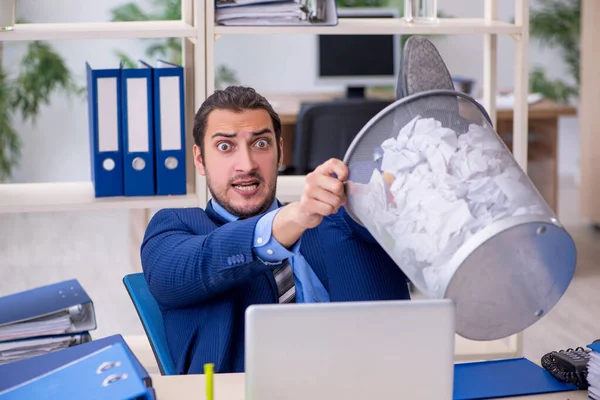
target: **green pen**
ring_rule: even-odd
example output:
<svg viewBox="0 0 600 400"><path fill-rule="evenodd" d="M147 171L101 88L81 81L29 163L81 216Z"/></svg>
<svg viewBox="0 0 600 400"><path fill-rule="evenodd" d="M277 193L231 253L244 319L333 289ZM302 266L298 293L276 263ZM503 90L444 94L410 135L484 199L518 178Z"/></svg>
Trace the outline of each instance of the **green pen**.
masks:
<svg viewBox="0 0 600 400"><path fill-rule="evenodd" d="M206 396L207 400L213 400L214 396L213 384L214 364L210 363L212 364L205 364L204 367L204 371L206 383Z"/></svg>

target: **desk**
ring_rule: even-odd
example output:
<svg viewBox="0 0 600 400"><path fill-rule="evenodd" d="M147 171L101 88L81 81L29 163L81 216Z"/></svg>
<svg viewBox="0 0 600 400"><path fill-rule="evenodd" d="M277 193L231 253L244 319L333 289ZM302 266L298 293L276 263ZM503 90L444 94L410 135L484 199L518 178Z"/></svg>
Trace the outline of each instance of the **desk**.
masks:
<svg viewBox="0 0 600 400"><path fill-rule="evenodd" d="M557 213L558 207L558 121L560 116L576 115L577 110L569 105L561 104L548 100L543 100L531 105L529 109L529 131L528 174L538 190L553 210ZM307 93L283 94L266 94L265 96L279 115L282 123L282 136L284 140L284 164L293 164L293 152L294 134L296 119L303 102L329 101L342 95L337 93ZM513 109L497 109L496 131L509 148L512 148ZM394 100L394 94L388 91L368 91L367 97Z"/></svg>
<svg viewBox="0 0 600 400"><path fill-rule="evenodd" d="M171 376L151 375L156 392L157 398L161 400L201 400L205 399L205 380L203 375L189 375ZM214 380L214 388L215 400L245 400L245 395L244 374L216 374ZM544 395L540 395L516 397L510 397L510 400L582 400L587 399L587 391L573 391L569 392L555 393Z"/></svg>

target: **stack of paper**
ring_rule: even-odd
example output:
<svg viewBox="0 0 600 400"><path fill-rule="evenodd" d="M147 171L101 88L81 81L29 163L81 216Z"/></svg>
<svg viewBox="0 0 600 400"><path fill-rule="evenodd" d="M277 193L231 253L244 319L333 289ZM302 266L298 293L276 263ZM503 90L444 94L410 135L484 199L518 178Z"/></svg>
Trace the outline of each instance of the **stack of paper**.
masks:
<svg viewBox="0 0 600 400"><path fill-rule="evenodd" d="M4 341L39 336L63 334L67 332L71 325L71 320L68 313L57 313L50 316L10 325L0 326L0 341Z"/></svg>
<svg viewBox="0 0 600 400"><path fill-rule="evenodd" d="M215 14L216 23L223 25L294 25L311 21L321 21L324 16L324 0L217 0Z"/></svg>
<svg viewBox="0 0 600 400"><path fill-rule="evenodd" d="M589 385L588 390L588 396L595 400L600 400L600 343L596 342L587 346L592 350L590 353L590 358L588 362L587 373L587 380Z"/></svg>
<svg viewBox="0 0 600 400"><path fill-rule="evenodd" d="M25 340L13 342L0 343L0 365L6 363L44 354L85 342L90 341L89 335L73 335L69 336L62 336L37 339Z"/></svg>
<svg viewBox="0 0 600 400"><path fill-rule="evenodd" d="M0 298L0 364L28 358L92 340L89 331L96 328L96 323L94 307L92 301L77 280L73 279L36 288L13 294Z"/></svg>

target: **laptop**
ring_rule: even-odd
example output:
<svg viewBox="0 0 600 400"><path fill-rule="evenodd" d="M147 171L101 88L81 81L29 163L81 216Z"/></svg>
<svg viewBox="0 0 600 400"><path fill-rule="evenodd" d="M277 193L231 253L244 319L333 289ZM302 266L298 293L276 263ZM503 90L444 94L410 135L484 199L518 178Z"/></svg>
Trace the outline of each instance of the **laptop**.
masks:
<svg viewBox="0 0 600 400"><path fill-rule="evenodd" d="M407 301L346 302L332 303L254 305L246 309L245 358L246 400L395 400L402 399L451 400L453 393L455 318L454 303L450 300L413 300Z"/></svg>

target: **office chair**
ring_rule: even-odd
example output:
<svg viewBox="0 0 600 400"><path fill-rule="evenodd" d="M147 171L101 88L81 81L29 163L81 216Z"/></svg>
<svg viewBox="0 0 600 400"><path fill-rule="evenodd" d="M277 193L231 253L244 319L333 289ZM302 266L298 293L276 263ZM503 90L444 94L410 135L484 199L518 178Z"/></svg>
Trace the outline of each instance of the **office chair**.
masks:
<svg viewBox="0 0 600 400"><path fill-rule="evenodd" d="M294 153L293 168L294 174L304 175L312 171L319 165L333 157L342 159L354 138L367 122L379 112L391 103L391 101L357 98L345 98L329 102L307 103L303 104L297 118L294 142Z"/></svg>
<svg viewBox="0 0 600 400"><path fill-rule="evenodd" d="M162 375L176 375L175 365L171 357L168 346L161 312L156 301L150 292L143 273L128 274L122 279L125 286L137 312L149 341Z"/></svg>

